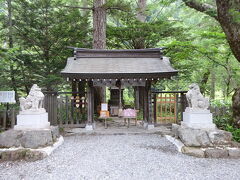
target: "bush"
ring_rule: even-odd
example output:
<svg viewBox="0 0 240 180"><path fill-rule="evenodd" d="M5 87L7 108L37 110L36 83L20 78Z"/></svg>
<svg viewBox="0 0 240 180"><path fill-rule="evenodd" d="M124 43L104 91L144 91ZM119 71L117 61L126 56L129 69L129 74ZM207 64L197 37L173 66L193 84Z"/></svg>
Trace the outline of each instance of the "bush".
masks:
<svg viewBox="0 0 240 180"><path fill-rule="evenodd" d="M214 122L219 129L224 129L222 130L226 129L226 128L228 125L233 126L232 114L225 113L227 114L220 116L215 116L213 119Z"/></svg>
<svg viewBox="0 0 240 180"><path fill-rule="evenodd" d="M232 112L231 103L227 101L219 100L215 100L211 102L211 108L213 115L213 120L216 125L219 129L226 129L227 125L235 126L233 125Z"/></svg>
<svg viewBox="0 0 240 180"><path fill-rule="evenodd" d="M137 114L137 120L143 120L143 111L141 109Z"/></svg>
<svg viewBox="0 0 240 180"><path fill-rule="evenodd" d="M230 102L218 101L213 101L215 102L211 102L211 107L216 108L217 108L221 111L221 109L225 109L224 112L221 112L217 115L215 114L214 118L214 122L219 129L222 129L231 132L233 136L233 140L240 142L240 129L236 127L235 126L232 116L232 109L231 104Z"/></svg>
<svg viewBox="0 0 240 180"><path fill-rule="evenodd" d="M240 142L240 128L236 128L230 125L227 125L225 129L227 131L231 132L233 136L233 139L238 142Z"/></svg>

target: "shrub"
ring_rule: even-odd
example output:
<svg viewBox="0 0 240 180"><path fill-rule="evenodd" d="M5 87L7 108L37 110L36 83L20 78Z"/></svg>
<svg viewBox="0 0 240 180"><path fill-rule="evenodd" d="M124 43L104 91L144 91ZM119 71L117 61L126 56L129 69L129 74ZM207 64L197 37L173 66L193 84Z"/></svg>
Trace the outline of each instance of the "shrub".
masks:
<svg viewBox="0 0 240 180"><path fill-rule="evenodd" d="M236 128L230 125L227 125L225 129L227 131L231 132L233 136L233 139L238 142L240 142L240 128Z"/></svg>
<svg viewBox="0 0 240 180"><path fill-rule="evenodd" d="M219 100L215 100L211 102L211 108L210 108L213 114L213 120L216 125L219 129L225 129L227 125L231 125L233 126L232 112L231 103L227 101Z"/></svg>

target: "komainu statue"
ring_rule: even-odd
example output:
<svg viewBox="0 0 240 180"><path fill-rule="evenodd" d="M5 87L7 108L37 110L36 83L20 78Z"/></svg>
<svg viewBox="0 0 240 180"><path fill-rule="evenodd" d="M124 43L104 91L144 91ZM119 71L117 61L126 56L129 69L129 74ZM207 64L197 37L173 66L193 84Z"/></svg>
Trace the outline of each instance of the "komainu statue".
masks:
<svg viewBox="0 0 240 180"><path fill-rule="evenodd" d="M21 97L20 99L19 97L20 105L20 106L22 113L27 112L45 112L45 109L43 107L43 103L44 95L41 91L41 87L40 89L37 84L34 84L30 90L29 95L25 98Z"/></svg>
<svg viewBox="0 0 240 180"><path fill-rule="evenodd" d="M203 95L201 94L199 86L195 83L194 83L189 86L190 90L187 92L186 97L188 102L189 108L198 110L201 109L199 110L204 110L208 109L209 105L209 101L208 98L203 97Z"/></svg>

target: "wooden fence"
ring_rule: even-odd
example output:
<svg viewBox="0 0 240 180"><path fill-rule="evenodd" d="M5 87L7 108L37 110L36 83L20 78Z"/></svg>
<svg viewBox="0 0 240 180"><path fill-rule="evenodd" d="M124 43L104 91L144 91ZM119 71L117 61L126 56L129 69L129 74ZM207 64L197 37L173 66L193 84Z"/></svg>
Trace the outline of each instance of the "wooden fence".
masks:
<svg viewBox="0 0 240 180"><path fill-rule="evenodd" d="M4 130L8 129L13 128L16 123L16 116L18 113L18 111L13 108L12 108L8 110L0 110L0 129Z"/></svg>
<svg viewBox="0 0 240 180"><path fill-rule="evenodd" d="M58 125L61 127L84 127L87 119L87 108L86 93L82 94L79 92L44 92L45 96L44 103L45 108L48 113L49 121L51 125ZM186 95L185 97L186 91L161 91L157 92L152 92L152 104L153 106L152 111L155 124L163 124L180 123L183 118L183 112L187 106ZM19 112L13 108L8 109L10 110L0 110L0 129L7 130L5 129L13 128L16 123L16 117ZM219 118L230 112L229 107L223 107L210 107L211 112L213 113L213 117Z"/></svg>
<svg viewBox="0 0 240 180"><path fill-rule="evenodd" d="M86 93L78 92L44 92L45 96L44 104L45 104L46 111L48 112L49 116L49 122L53 125L58 125L61 127L85 127L85 122L87 119L87 110Z"/></svg>

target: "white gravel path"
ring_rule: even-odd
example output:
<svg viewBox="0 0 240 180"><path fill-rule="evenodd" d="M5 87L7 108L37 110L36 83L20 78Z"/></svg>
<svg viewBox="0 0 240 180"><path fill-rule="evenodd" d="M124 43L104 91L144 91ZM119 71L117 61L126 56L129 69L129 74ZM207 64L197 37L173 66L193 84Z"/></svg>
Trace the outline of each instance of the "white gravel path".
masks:
<svg viewBox="0 0 240 180"><path fill-rule="evenodd" d="M174 179L214 179L235 180L240 179L240 160L226 159L203 159L191 157L178 153L173 145L164 138L158 135L149 134L141 135L104 135L100 136L96 135L76 136L65 137L65 143L49 157L41 161L31 162L8 162L0 163L0 180L32 179L41 180L48 180L52 179L61 180L102 179L124 179L122 180L134 179L138 180L145 179L149 180L152 179L165 179L169 180Z"/></svg>

